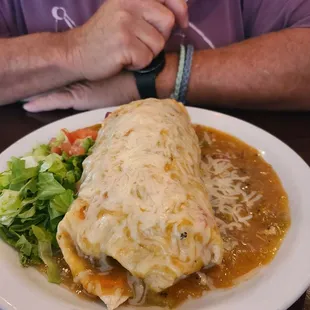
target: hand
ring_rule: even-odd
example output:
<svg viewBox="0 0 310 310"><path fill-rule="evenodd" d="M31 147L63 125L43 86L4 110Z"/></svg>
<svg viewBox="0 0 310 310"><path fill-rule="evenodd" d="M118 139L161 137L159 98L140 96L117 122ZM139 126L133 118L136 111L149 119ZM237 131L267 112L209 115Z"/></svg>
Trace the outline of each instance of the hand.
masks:
<svg viewBox="0 0 310 310"><path fill-rule="evenodd" d="M76 69L81 77L86 80L93 80L104 79L115 75L125 68L130 70L141 69L147 66L152 60L163 48L170 35L171 31L175 24L175 20L183 27L187 27L188 19L187 6L185 0L109 0L104 3L90 20L82 26L68 32L68 41L69 49L68 56L70 61Z"/></svg>
<svg viewBox="0 0 310 310"><path fill-rule="evenodd" d="M138 100L139 96L134 77L132 73L123 72L109 79L92 82L87 81L79 83L73 84L60 90L54 92L37 98L30 102L24 105L24 109L29 112L37 112L48 111L58 109L67 109L72 108L78 110L84 110L100 108L119 105L128 103L134 100Z"/></svg>

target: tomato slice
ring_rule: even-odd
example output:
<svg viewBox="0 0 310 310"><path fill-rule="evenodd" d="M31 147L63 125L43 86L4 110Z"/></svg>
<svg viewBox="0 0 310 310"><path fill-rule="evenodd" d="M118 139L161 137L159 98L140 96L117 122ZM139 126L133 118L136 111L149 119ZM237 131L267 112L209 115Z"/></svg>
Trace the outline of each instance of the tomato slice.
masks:
<svg viewBox="0 0 310 310"><path fill-rule="evenodd" d="M75 145L72 145L70 152L71 157L72 156L85 155L85 149L81 146L77 144L73 144Z"/></svg>
<svg viewBox="0 0 310 310"><path fill-rule="evenodd" d="M58 146L56 146L54 145L56 141L56 138L52 138L49 143L49 145L51 149L51 153L55 153L60 155L61 153L62 152L60 147Z"/></svg>
<svg viewBox="0 0 310 310"><path fill-rule="evenodd" d="M101 124L97 124L92 126L80 129L70 132L66 129L62 129L62 132L66 135L67 140L59 145L54 146L55 142L56 142L56 138L52 138L49 143L51 147L51 152L61 155L62 151L71 156L85 155L86 151L81 144L83 139L90 138L96 140L99 131L101 127Z"/></svg>
<svg viewBox="0 0 310 310"><path fill-rule="evenodd" d="M85 154L85 149L81 146L79 141L77 141L73 144L68 143L70 142L65 142L61 144L60 149L64 152L70 156L86 155Z"/></svg>
<svg viewBox="0 0 310 310"><path fill-rule="evenodd" d="M61 155L62 151L60 147L53 146L52 148L51 146L51 153L57 153L55 154Z"/></svg>
<svg viewBox="0 0 310 310"><path fill-rule="evenodd" d="M71 133L66 129L62 129L62 131L65 135L70 143L74 143L75 139L74 138L72 135L72 133Z"/></svg>
<svg viewBox="0 0 310 310"><path fill-rule="evenodd" d="M98 133L98 132L101 127L101 125L99 124L93 126L80 129L71 132L67 131L69 130L63 129L62 130L68 139L68 141L72 144L78 139L93 138L91 139L96 140Z"/></svg>
<svg viewBox="0 0 310 310"><path fill-rule="evenodd" d="M98 132L90 128L86 128L82 129L79 129L73 132L71 132L72 139L75 141L78 139L84 139L88 137L93 138L91 139L96 140Z"/></svg>
<svg viewBox="0 0 310 310"><path fill-rule="evenodd" d="M56 142L56 138L55 137L53 138L49 141L49 145L51 145Z"/></svg>
<svg viewBox="0 0 310 310"><path fill-rule="evenodd" d="M91 129L93 130L98 131L101 129L102 125L100 124L96 124L94 125L93 125L89 127L86 127Z"/></svg>
<svg viewBox="0 0 310 310"><path fill-rule="evenodd" d="M61 150L69 155L71 155L70 153L72 145L70 144L72 143L67 142L63 142L60 146Z"/></svg>

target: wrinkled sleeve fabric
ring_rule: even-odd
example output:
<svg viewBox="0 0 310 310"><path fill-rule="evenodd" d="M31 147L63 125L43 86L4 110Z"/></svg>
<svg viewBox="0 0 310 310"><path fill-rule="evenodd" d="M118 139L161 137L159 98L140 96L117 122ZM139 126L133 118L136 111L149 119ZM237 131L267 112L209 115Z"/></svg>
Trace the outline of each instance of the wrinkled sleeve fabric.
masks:
<svg viewBox="0 0 310 310"><path fill-rule="evenodd" d="M18 27L17 22L17 12L16 8L18 3L20 4L21 3L17 0L0 0L0 38L9 37L15 37L21 34Z"/></svg>
<svg viewBox="0 0 310 310"><path fill-rule="evenodd" d="M10 31L4 17L4 15L0 7L0 38L4 38L12 36L11 35Z"/></svg>
<svg viewBox="0 0 310 310"><path fill-rule="evenodd" d="M243 17L245 36L247 38L254 37L271 32L289 28L306 28L310 27L310 0L259 0L244 0L243 5Z"/></svg>

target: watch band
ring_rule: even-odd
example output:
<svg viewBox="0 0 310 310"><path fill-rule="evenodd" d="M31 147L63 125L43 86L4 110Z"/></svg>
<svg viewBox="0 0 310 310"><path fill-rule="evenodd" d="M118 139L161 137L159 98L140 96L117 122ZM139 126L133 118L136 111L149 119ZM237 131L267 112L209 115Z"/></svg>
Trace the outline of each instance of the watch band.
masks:
<svg viewBox="0 0 310 310"><path fill-rule="evenodd" d="M149 72L145 74L138 72L134 72L135 80L136 78L136 83L141 99L152 98L157 98L156 86L156 82L155 84L157 74L154 70L153 72Z"/></svg>
<svg viewBox="0 0 310 310"><path fill-rule="evenodd" d="M136 83L141 99L152 98L157 98L156 85L156 79L157 75L161 72L165 65L165 52L163 51L158 54L156 58L154 58L150 65L143 69L134 72L135 80L136 78Z"/></svg>

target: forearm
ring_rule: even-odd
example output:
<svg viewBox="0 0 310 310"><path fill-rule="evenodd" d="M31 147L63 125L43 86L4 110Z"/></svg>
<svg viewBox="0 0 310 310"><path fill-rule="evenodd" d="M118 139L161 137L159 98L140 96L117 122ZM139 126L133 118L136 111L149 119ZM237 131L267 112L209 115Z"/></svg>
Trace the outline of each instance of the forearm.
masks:
<svg viewBox="0 0 310 310"><path fill-rule="evenodd" d="M68 33L41 33L37 34L28 35L16 38L0 39L0 105L13 102L20 99L66 85L80 79L78 71L74 65L74 61L71 57L69 51L69 44L71 44Z"/></svg>
<svg viewBox="0 0 310 310"><path fill-rule="evenodd" d="M310 29L290 29L276 33L272 33L223 48L195 52L193 60L192 69L187 98L190 103L203 106L212 105L226 107L281 109L310 109L310 59L309 55L310 47ZM173 91L178 62L178 56L170 53L167 57L167 66L157 79L158 96L165 97Z"/></svg>

